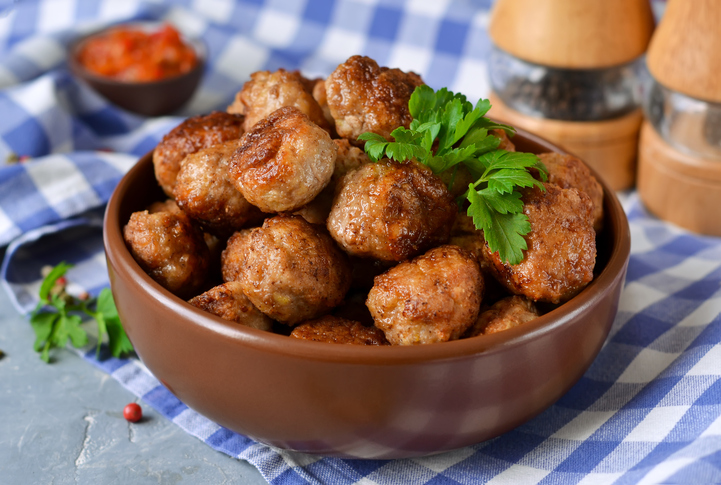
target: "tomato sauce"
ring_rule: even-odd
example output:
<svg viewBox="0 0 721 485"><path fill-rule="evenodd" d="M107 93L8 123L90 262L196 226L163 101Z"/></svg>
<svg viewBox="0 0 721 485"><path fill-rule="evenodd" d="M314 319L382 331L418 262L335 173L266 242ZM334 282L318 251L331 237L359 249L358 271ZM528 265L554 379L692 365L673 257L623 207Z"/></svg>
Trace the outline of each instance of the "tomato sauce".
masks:
<svg viewBox="0 0 721 485"><path fill-rule="evenodd" d="M85 68L98 75L129 82L148 82L176 76L190 71L198 62L195 49L183 42L179 33L173 26L165 23L159 31L149 32L131 27L119 27L90 38L82 46L78 55L78 60Z"/></svg>

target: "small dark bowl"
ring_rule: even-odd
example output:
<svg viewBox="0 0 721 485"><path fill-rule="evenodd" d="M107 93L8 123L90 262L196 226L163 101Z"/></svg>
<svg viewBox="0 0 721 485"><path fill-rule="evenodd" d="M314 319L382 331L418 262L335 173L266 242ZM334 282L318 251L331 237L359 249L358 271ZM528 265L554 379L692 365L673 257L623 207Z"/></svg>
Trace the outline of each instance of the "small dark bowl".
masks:
<svg viewBox="0 0 721 485"><path fill-rule="evenodd" d="M360 458L401 458L437 453L478 443L507 432L542 412L570 389L594 360L609 332L617 310L630 253L630 233L627 218L614 192L604 183L604 230L598 237L597 277L575 298L529 323L492 335L429 345L376 347L329 344L298 340L238 325L199 310L168 292L143 272L125 246L121 231L131 214L164 197L155 180L150 153L141 159L119 183L108 205L104 225L104 237L110 280L119 314L141 360L169 390L190 407L227 428L276 447L325 455ZM519 130L513 141L519 150L537 153L562 150L544 140Z"/></svg>
<svg viewBox="0 0 721 485"><path fill-rule="evenodd" d="M68 51L68 65L71 72L101 95L118 106L134 113L149 116L158 116L172 113L184 105L191 97L197 88L203 76L206 56L206 49L201 40L189 38L181 33L181 37L185 43L193 47L197 55L198 61L194 68L183 74L156 81L144 82L125 82L98 75L85 68L78 60L78 53L84 42L93 37L120 26L116 25L83 36L74 41ZM122 25L150 30L156 30L163 24L158 22L136 22Z"/></svg>

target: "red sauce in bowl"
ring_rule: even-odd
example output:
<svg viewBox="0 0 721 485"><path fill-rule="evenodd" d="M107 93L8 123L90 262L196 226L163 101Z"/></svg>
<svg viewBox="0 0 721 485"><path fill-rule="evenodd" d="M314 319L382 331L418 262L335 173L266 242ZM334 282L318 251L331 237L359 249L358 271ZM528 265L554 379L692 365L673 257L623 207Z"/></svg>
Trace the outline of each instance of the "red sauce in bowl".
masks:
<svg viewBox="0 0 721 485"><path fill-rule="evenodd" d="M193 47L185 43L176 28L166 23L157 31L149 32L136 27L118 27L92 37L83 43L78 53L78 61L87 69L97 75L128 82L146 82L159 80L180 75L189 71L198 63L197 55Z"/></svg>

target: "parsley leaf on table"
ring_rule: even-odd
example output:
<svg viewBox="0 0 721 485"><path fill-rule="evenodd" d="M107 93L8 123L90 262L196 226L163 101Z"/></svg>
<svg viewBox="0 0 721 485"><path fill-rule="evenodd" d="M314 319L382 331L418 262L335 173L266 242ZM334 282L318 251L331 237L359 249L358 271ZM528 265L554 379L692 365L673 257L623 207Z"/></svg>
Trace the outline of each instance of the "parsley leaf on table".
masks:
<svg viewBox="0 0 721 485"><path fill-rule="evenodd" d="M108 344L112 355L116 357L133 351L133 346L125 332L119 317L117 311L110 289L104 288L100 293L97 300L96 311L93 315L98 323L100 335L101 326L105 326L103 330L108 334Z"/></svg>
<svg viewBox="0 0 721 485"><path fill-rule="evenodd" d="M491 250L498 253L502 260L514 265L523 261L523 252L527 247L524 236L530 232L531 226L523 210L521 195L517 189L535 186L545 191L543 184L532 176L528 169L535 169L544 182L547 178L547 170L536 155L530 153L510 152L498 148L501 139L489 133L490 130L504 130L510 137L516 132L511 126L497 123L485 117L491 106L489 100L481 99L473 106L463 94L452 92L445 88L435 91L424 84L415 89L409 101L409 111L413 118L408 129L402 126L392 131L393 142L377 134L368 132L361 134L358 139L366 142L365 150L371 160L376 162L385 157L401 162L413 159L427 166L436 174L454 169L450 184L452 187L459 165L463 165L475 180L458 202L461 207L466 201L470 203L467 212L472 218L477 229L482 230Z"/></svg>
<svg viewBox="0 0 721 485"><path fill-rule="evenodd" d="M39 290L40 302L31 314L30 323L36 335L34 350L41 353L40 358L49 363L51 349L64 347L69 339L75 348L88 344L88 335L82 327L81 314L85 314L96 320L98 327L97 354L99 351L104 335L108 335L108 343L112 355L116 357L134 350L121 324L110 289L103 289L97 299L82 300L65 293L65 283L61 280L72 265L62 262L50 270L44 279Z"/></svg>

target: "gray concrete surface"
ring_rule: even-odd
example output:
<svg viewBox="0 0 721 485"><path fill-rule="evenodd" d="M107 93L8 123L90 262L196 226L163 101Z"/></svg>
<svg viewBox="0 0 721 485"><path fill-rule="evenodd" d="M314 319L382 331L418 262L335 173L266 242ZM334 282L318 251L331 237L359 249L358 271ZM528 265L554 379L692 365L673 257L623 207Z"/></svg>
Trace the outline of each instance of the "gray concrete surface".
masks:
<svg viewBox="0 0 721 485"><path fill-rule="evenodd" d="M0 359L0 483L4 485L47 484L262 484L267 483L252 465L215 451L201 441L189 435L146 405L109 376L66 349L57 353L55 363L45 364L32 349L34 334L30 326L13 308L4 290L0 287L0 348L6 355ZM144 420L135 424L125 421L122 415L123 407L130 402L139 402L143 408Z"/></svg>

